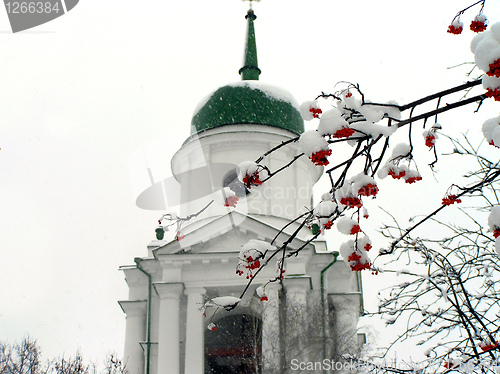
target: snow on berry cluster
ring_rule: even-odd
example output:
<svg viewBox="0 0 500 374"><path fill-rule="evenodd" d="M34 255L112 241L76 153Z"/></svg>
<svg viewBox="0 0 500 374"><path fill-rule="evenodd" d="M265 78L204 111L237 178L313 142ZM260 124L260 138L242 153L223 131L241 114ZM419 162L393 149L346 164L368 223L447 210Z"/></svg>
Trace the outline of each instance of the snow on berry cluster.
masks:
<svg viewBox="0 0 500 374"><path fill-rule="evenodd" d="M302 151L306 156L310 158L313 163L318 166L327 166L329 162L326 158L331 155L332 151L328 146L328 143L323 136L320 135L318 131L310 130L303 133L300 137L299 141L299 145Z"/></svg>
<svg viewBox="0 0 500 374"><path fill-rule="evenodd" d="M380 106L372 104L368 101L364 102L349 92L336 101L336 107L327 111L321 116L318 130L322 135L334 138L356 138L364 136L376 137L380 135L389 136L393 134L398 128L394 126L390 127L376 124L384 118L391 118L400 119L401 115L400 111L394 106ZM386 104L395 104L395 102L390 102Z"/></svg>
<svg viewBox="0 0 500 374"><path fill-rule="evenodd" d="M311 120L314 118L319 118L319 115L323 113L319 106L317 101L315 100L313 101L307 101L303 103L300 106L300 111L301 115L304 119L305 120Z"/></svg>
<svg viewBox="0 0 500 374"><path fill-rule="evenodd" d="M335 191L335 197L339 203L348 208L361 208L362 206L361 198L358 195L354 189L350 184L346 183Z"/></svg>
<svg viewBox="0 0 500 374"><path fill-rule="evenodd" d="M339 232L340 232L347 235L354 235L361 232L362 231L358 222L358 221L348 217L341 217L337 222L336 226Z"/></svg>
<svg viewBox="0 0 500 374"><path fill-rule="evenodd" d="M422 134L425 140L425 145L430 148L434 147L438 138L436 131L437 130L442 128L440 124L436 123L428 130L425 130Z"/></svg>
<svg viewBox="0 0 500 374"><path fill-rule="evenodd" d="M353 191L357 192L357 194L368 197L371 196L375 196L378 194L379 190L376 183L374 178L367 175L363 173L361 173L351 178L348 182L352 187Z"/></svg>
<svg viewBox="0 0 500 374"><path fill-rule="evenodd" d="M496 252L500 255L500 205L496 205L491 208L491 210L490 214L488 218L488 222L489 228L496 240L495 244L495 248Z"/></svg>
<svg viewBox="0 0 500 374"><path fill-rule="evenodd" d="M250 161L246 161L238 164L238 178L244 185L248 189L254 186L259 186L263 183L260 177L260 173L263 169L263 167L254 162Z"/></svg>
<svg viewBox="0 0 500 374"><path fill-rule="evenodd" d="M482 81L483 87L487 90L486 95L488 97L493 97L496 101L500 101L500 22L492 25L491 28L483 33L476 35L471 42L471 50L474 55L476 66L486 74L483 76Z"/></svg>
<svg viewBox="0 0 500 374"><path fill-rule="evenodd" d="M373 177L361 173L347 180L342 187L338 188L335 192L335 198L340 204L347 208L361 208L363 205L361 200L361 196L376 196L379 190Z"/></svg>
<svg viewBox="0 0 500 374"><path fill-rule="evenodd" d="M491 208L491 211L489 216L488 217L488 225L495 238L498 238L500 235L500 205L495 205L495 206Z"/></svg>
<svg viewBox="0 0 500 374"><path fill-rule="evenodd" d="M367 252L372 248L370 239L363 232L359 222L361 218L369 218L368 211L363 206L362 197L376 196L379 190L374 178L361 173L346 181L343 186L337 189L334 194L327 193L322 196L320 203L313 209L313 217L309 223L309 227L313 229L313 234L323 233L327 230L333 227L334 223L340 233L347 235L355 235L355 239L343 244L341 251L342 256L353 271L359 271L373 268ZM342 215L350 209L357 209L350 217ZM357 216L357 219L353 219L352 216ZM360 236L361 232L364 236Z"/></svg>
<svg viewBox="0 0 500 374"><path fill-rule="evenodd" d="M492 145L500 148L500 116L492 118L485 121L482 126L482 131L484 136L488 143Z"/></svg>
<svg viewBox="0 0 500 374"><path fill-rule="evenodd" d="M236 274L240 276L245 275L247 279L253 278L254 272L258 270L261 266L266 254L269 250L276 249L271 245L264 241L252 239L243 245L241 249L238 257L239 261L236 268Z"/></svg>
<svg viewBox="0 0 500 374"><path fill-rule="evenodd" d="M346 242L341 245L339 250L341 255L348 263L352 271L356 271L369 270L372 268L372 264L368 255L368 252L372 247L370 239L366 236L360 237L355 240L350 240Z"/></svg>
<svg viewBox="0 0 500 374"><path fill-rule="evenodd" d="M236 207L236 205L239 200L239 198L237 197L235 192L233 191L228 187L225 187L215 193L214 197L214 201L221 205L225 206L226 207Z"/></svg>
<svg viewBox="0 0 500 374"><path fill-rule="evenodd" d="M471 23L470 26L470 30L477 33L486 31L487 25L487 17L482 14L477 14Z"/></svg>
<svg viewBox="0 0 500 374"><path fill-rule="evenodd" d="M422 178L417 170L412 170L407 166L402 163L407 162L409 166L411 159L411 146L406 143L400 143L394 147L392 155L390 159L386 163L379 171L377 175L381 180L389 175L394 179L404 179L405 183L411 184L416 182L422 180Z"/></svg>
<svg viewBox="0 0 500 374"><path fill-rule="evenodd" d="M477 15L472 21L469 27L471 31L478 33L483 32L487 29L487 17L481 13ZM458 16L453 21L448 27L447 32L453 34L458 35L462 33L464 24L463 23Z"/></svg>
<svg viewBox="0 0 500 374"><path fill-rule="evenodd" d="M320 109L316 100L304 102L301 106L301 113L304 120L309 121L319 117L319 124L316 130L307 131L302 134L299 141L300 148L313 163L318 166L325 166L329 164L327 157L331 155L332 151L327 140L344 139L349 140L349 144L354 145L353 140L365 137L390 136L397 130L396 126L386 126L378 125L377 122L387 117L398 119L402 116L399 111L395 106L381 106L373 105L367 102L363 104L361 100L357 98L350 92L343 92L342 97L338 97L332 108L325 112Z"/></svg>
<svg viewBox="0 0 500 374"><path fill-rule="evenodd" d="M448 28L447 32L453 34L457 35L462 33L463 29L463 23L459 20L461 19L457 18L448 26Z"/></svg>
<svg viewBox="0 0 500 374"><path fill-rule="evenodd" d="M318 133L322 136L328 136L330 135L334 138L347 138L354 134L355 130L349 127L349 123L342 117L342 113L336 108L327 111L321 116L319 124L317 129Z"/></svg>
<svg viewBox="0 0 500 374"><path fill-rule="evenodd" d="M338 211L338 207L336 203L331 200L331 194L324 194L319 204L314 208L313 213L314 219L312 220L317 220L317 224L319 225L319 232L324 233L324 230L328 230L333 226L333 222ZM308 225L311 227L313 223L312 222Z"/></svg>
<svg viewBox="0 0 500 374"><path fill-rule="evenodd" d="M256 292L258 296L262 302L267 301L269 301L269 299L265 291L265 286L259 286L256 290Z"/></svg>
<svg viewBox="0 0 500 374"><path fill-rule="evenodd" d="M483 352L485 352L489 351L498 347L498 341L493 342L491 339L487 338L480 343L479 346Z"/></svg>

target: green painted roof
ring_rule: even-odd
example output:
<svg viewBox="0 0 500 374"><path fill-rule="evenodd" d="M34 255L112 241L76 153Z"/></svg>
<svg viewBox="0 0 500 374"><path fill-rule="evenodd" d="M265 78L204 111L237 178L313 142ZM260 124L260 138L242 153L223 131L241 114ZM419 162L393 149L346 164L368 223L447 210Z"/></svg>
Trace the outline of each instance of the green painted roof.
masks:
<svg viewBox="0 0 500 374"><path fill-rule="evenodd" d="M285 129L298 134L304 132L304 123L295 100L288 92L268 85L263 85L258 81L261 71L258 66L254 24L256 17L251 8L246 15L247 23L247 33L244 60L244 65L239 71L243 81L237 83L224 86L220 88L199 104L194 114L191 125L192 134L212 128L225 125L254 124L268 125Z"/></svg>
<svg viewBox="0 0 500 374"><path fill-rule="evenodd" d="M212 128L225 125L254 124L267 125L282 128L298 134L304 132L304 123L294 99L288 92L256 81L244 81L224 86L217 90L199 105L192 120L191 129L192 134Z"/></svg>

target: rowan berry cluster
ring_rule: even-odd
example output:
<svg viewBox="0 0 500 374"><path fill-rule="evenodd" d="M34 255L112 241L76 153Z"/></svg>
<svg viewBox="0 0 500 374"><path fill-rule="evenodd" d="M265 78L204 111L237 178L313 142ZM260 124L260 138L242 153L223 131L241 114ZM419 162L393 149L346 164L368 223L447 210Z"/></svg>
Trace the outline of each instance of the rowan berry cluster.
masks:
<svg viewBox="0 0 500 374"><path fill-rule="evenodd" d="M482 342L479 346L483 352L489 351L498 347L498 343L497 341L493 343L494 342L488 341L484 341L486 342Z"/></svg>
<svg viewBox="0 0 500 374"><path fill-rule="evenodd" d="M457 203L457 204L462 202L461 199L457 198L457 196L453 194L448 195L442 199L442 205L447 205L447 206Z"/></svg>
<svg viewBox="0 0 500 374"><path fill-rule="evenodd" d="M329 164L329 162L326 158L331 155L333 150L329 149L327 150L321 150L312 154L310 158L313 163L318 166L325 166Z"/></svg>
<svg viewBox="0 0 500 374"><path fill-rule="evenodd" d="M448 26L448 28L447 32L453 34L458 35L462 33L463 29L463 24L459 21L460 22L455 25L453 24Z"/></svg>
<svg viewBox="0 0 500 374"><path fill-rule="evenodd" d="M493 63L489 64L489 71L485 73L489 76L494 76L498 78L500 78L500 58L496 60Z"/></svg>
<svg viewBox="0 0 500 374"><path fill-rule="evenodd" d="M395 170L391 168L388 172L388 176L389 175L394 179L399 179L403 178L406 174L406 171L404 170Z"/></svg>
<svg viewBox="0 0 500 374"><path fill-rule="evenodd" d="M360 208L362 207L362 203L360 199L357 197L343 197L340 201L341 204L346 206L350 208Z"/></svg>
<svg viewBox="0 0 500 374"><path fill-rule="evenodd" d="M425 137L425 145L430 148L431 148L435 145L435 141L436 139L434 135L430 133Z"/></svg>
<svg viewBox="0 0 500 374"><path fill-rule="evenodd" d="M236 274L240 276L246 274L246 279L253 278L255 270L258 270L261 266L261 260L264 256L263 253L255 249L250 249L252 250L245 251L241 257L240 255L240 260L236 268Z"/></svg>
<svg viewBox="0 0 500 374"><path fill-rule="evenodd" d="M177 231L176 234L175 240L176 239L178 241L179 241L185 238L185 236L181 231Z"/></svg>
<svg viewBox="0 0 500 374"><path fill-rule="evenodd" d="M352 252L350 256L348 258L348 262L350 262L350 266L353 272L354 271L358 271L367 270L371 269L372 264L369 262L364 263L360 262L362 256L358 255L356 252Z"/></svg>
<svg viewBox="0 0 500 374"><path fill-rule="evenodd" d="M358 194L364 196L376 196L379 191L378 187L375 185L371 183L368 183L368 184L364 186L358 190Z"/></svg>
<svg viewBox="0 0 500 374"><path fill-rule="evenodd" d="M353 225L350 232L351 235L355 235L357 233L363 232L362 231L359 225L355 224L357 225Z"/></svg>
<svg viewBox="0 0 500 374"><path fill-rule="evenodd" d="M484 22L476 21L472 21L470 27L471 31L478 33L486 30L487 26Z"/></svg>
<svg viewBox="0 0 500 374"><path fill-rule="evenodd" d="M259 286L256 290L257 295L260 299L261 302L269 301L269 299L266 293L265 292L265 286Z"/></svg>
<svg viewBox="0 0 500 374"><path fill-rule="evenodd" d="M414 177L410 177L406 179L405 178L405 183L411 184L422 180L422 177L420 176L412 176Z"/></svg>
<svg viewBox="0 0 500 374"><path fill-rule="evenodd" d="M230 196L225 199L224 206L229 207L236 207L236 205L239 200L239 199L235 194L234 196Z"/></svg>
<svg viewBox="0 0 500 374"><path fill-rule="evenodd" d="M253 186L257 186L262 185L262 181L260 179L259 172L258 170L250 174L246 173L245 176L242 181L246 188L250 188Z"/></svg>
<svg viewBox="0 0 500 374"><path fill-rule="evenodd" d="M493 89L487 88L487 92L484 94L488 97L493 97L495 101L500 101L500 89L498 88Z"/></svg>
<svg viewBox="0 0 500 374"><path fill-rule="evenodd" d="M482 14L478 14L471 23L470 26L470 30L477 33L482 32L484 32L487 28L487 22L486 24L487 18Z"/></svg>
<svg viewBox="0 0 500 374"><path fill-rule="evenodd" d="M343 127L335 132L332 136L334 137L332 138L347 138L354 134L355 132L355 130L351 128L349 128Z"/></svg>
<svg viewBox="0 0 500 374"><path fill-rule="evenodd" d="M322 114L322 110L319 108L312 107L308 110L312 113L313 118L319 118L319 115Z"/></svg>
<svg viewBox="0 0 500 374"><path fill-rule="evenodd" d="M500 228L495 228L493 232L494 237L497 238L500 236Z"/></svg>

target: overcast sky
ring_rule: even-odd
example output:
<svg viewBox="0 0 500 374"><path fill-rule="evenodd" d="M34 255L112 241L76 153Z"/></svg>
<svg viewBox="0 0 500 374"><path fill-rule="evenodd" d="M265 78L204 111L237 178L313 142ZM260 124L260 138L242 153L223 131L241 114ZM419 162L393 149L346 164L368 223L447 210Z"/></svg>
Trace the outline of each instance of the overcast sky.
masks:
<svg viewBox="0 0 500 374"><path fill-rule="evenodd" d="M153 237L159 213L137 209L130 179L129 158L139 148L160 137L166 137L162 157L167 167L171 157L189 134L191 115L198 101L220 85L239 80L244 44L246 3L236 0L201 1L117 0L83 0L66 15L36 28L12 35L6 13L0 10L0 250L2 265L0 272L0 340L20 340L26 333L37 339L47 357L73 353L79 348L84 356L97 360L110 351L123 352L125 318L116 300L127 299L127 287L117 267L133 263L133 257L147 255L146 246ZM331 1L265 0L255 5L257 43L261 80L289 90L299 102L312 99L322 91L333 91L336 81L358 82L368 98L375 101L397 100L400 104L463 82L470 67L447 68L473 59L468 47L473 34L467 30L460 37L445 33L455 13L473 1L455 0L430 1L370 0ZM471 108L463 110L449 126L460 132L470 128L471 137L479 137L481 123L499 112L493 103L486 103L481 112L473 116ZM488 0L484 13L494 21L500 10L500 3ZM473 9L462 18L466 25L476 15Z"/></svg>

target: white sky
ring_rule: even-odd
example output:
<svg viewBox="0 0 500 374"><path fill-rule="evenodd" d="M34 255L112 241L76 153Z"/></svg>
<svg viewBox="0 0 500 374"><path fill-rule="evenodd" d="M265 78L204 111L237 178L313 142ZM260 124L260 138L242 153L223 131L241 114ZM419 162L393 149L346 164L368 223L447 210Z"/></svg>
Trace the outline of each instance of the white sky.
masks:
<svg viewBox="0 0 500 374"><path fill-rule="evenodd" d="M200 1L84 0L62 18L21 33L12 35L6 13L0 10L0 253L3 266L0 271L0 340L17 341L28 333L37 339L47 357L73 354L78 347L86 358L100 359L109 351L123 352L125 318L116 300L127 299L127 287L117 267L132 263L134 256L146 256L146 245L153 237L159 212L142 211L135 206L129 178L128 158L136 149L158 137L168 136L163 155L166 165L188 135L191 115L197 102L216 87L238 80L242 60L247 4L237 0ZM360 83L368 99L383 101L393 99L403 103L463 82L468 67L446 70L450 66L473 60L468 45L474 33L466 31L460 37L445 33L455 13L473 1L455 0L430 1L371 0L264 1L255 5L257 43L261 80L290 90L299 102L313 98L322 91L333 91L336 82L344 80ZM499 112L493 103L487 103L479 114L472 116L472 106L453 118L449 126L463 132L470 128L471 136L479 138L481 123ZM500 10L500 3L488 0L484 13L494 21ZM475 14L473 9L462 18L466 26ZM425 188L411 199L423 198Z"/></svg>

